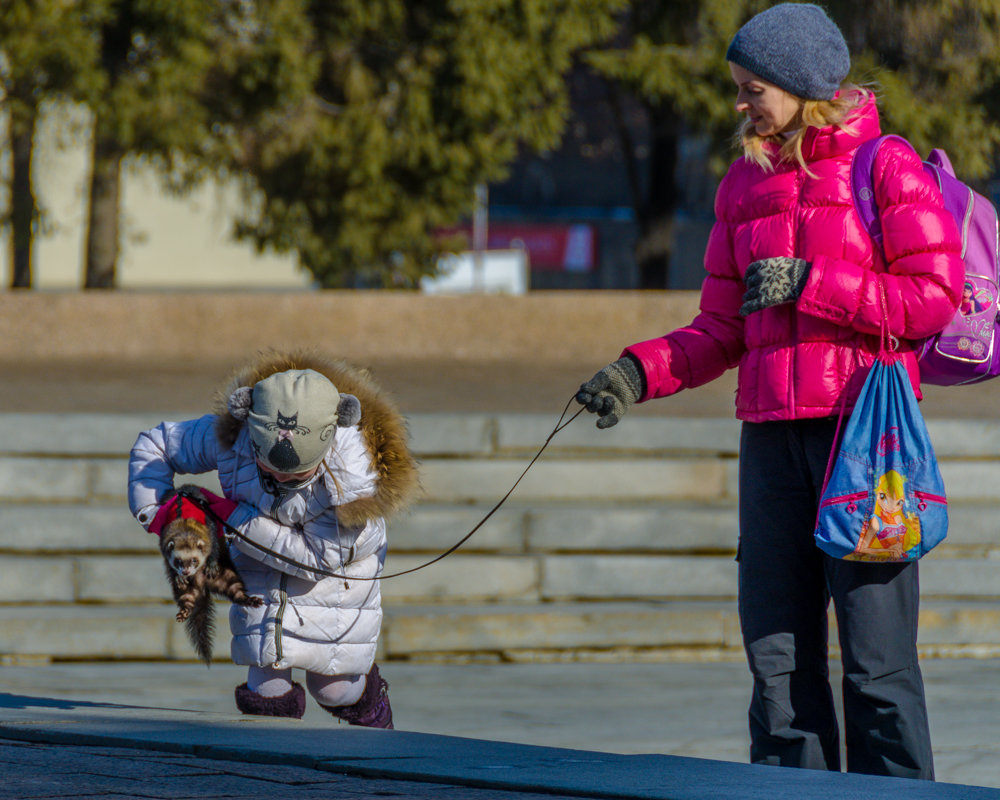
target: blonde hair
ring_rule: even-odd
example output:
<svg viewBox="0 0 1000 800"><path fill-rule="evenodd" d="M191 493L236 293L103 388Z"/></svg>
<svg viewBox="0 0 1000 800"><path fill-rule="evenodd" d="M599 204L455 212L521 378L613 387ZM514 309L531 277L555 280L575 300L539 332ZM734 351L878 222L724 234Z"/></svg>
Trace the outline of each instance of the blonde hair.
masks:
<svg viewBox="0 0 1000 800"><path fill-rule="evenodd" d="M897 498L904 497L906 478L895 470L890 470L883 474L877 483L876 492L881 493L890 494Z"/></svg>
<svg viewBox="0 0 1000 800"><path fill-rule="evenodd" d="M794 160L811 176L802 153L802 142L809 128L835 126L852 132L852 127L846 121L857 108L864 104L868 95L868 91L854 84L845 84L832 100L809 100L795 97L800 107L796 119L800 124L798 130L791 136L787 138L779 134L764 136L757 135L754 125L749 118L743 120L737 131L736 144L742 148L746 159L767 171L775 169L766 145L770 142L779 146L777 162Z"/></svg>

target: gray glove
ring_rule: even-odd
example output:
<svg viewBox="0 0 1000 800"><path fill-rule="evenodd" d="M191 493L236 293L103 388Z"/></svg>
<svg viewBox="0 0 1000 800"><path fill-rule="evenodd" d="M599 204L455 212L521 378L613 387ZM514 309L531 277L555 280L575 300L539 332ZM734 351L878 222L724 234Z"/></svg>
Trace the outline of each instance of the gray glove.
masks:
<svg viewBox="0 0 1000 800"><path fill-rule="evenodd" d="M739 313L744 316L771 306L795 302L802 293L812 264L800 258L784 257L773 257L752 262L747 268L743 281L747 287Z"/></svg>
<svg viewBox="0 0 1000 800"><path fill-rule="evenodd" d="M639 367L633 359L626 356L606 366L580 387L576 397L577 402L586 406L587 410L600 416L595 427L602 429L615 425L624 415L630 406L641 397L644 385L644 378Z"/></svg>

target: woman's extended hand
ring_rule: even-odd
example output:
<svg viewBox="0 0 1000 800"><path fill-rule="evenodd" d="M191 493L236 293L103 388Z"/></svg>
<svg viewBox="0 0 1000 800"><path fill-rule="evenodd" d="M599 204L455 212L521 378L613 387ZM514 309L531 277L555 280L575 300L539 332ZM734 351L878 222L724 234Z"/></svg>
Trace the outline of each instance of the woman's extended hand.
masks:
<svg viewBox="0 0 1000 800"><path fill-rule="evenodd" d="M743 281L747 287L739 313L744 316L771 306L779 305L796 301L803 290L812 264L803 259L788 257L773 257L752 262L747 268Z"/></svg>
<svg viewBox="0 0 1000 800"><path fill-rule="evenodd" d="M587 410L600 416L595 426L602 429L615 425L637 399L643 394L643 378L640 369L632 358L626 356L604 367L587 382L582 384L576 396L576 402L586 406Z"/></svg>

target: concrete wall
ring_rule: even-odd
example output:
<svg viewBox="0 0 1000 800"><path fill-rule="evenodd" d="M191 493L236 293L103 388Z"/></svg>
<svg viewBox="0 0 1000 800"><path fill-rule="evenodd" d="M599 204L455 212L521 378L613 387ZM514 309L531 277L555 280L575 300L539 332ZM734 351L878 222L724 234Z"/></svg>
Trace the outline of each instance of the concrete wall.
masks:
<svg viewBox="0 0 1000 800"><path fill-rule="evenodd" d="M429 296L411 292L364 291L282 292L12 292L0 293L0 362L74 357L143 360L203 359L208 360L244 359L247 353L266 346L313 345L363 361L373 357L388 358L487 360L493 359L592 360L594 353L606 353L626 343L652 337L691 320L697 310L697 292L539 292L521 296Z"/></svg>

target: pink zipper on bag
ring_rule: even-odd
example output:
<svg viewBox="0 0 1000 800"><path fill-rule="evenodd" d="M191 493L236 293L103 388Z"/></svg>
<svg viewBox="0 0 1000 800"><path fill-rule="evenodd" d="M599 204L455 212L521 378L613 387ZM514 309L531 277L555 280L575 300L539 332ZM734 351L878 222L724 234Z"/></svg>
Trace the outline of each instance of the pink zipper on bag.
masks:
<svg viewBox="0 0 1000 800"><path fill-rule="evenodd" d="M868 491L860 491L823 500L820 508L834 505L838 505L846 502L848 504L845 510L850 514L853 514L857 507L855 500L865 499L868 495Z"/></svg>
<svg viewBox="0 0 1000 800"><path fill-rule="evenodd" d="M917 507L919 511L924 511L927 507L928 502L941 504L942 505L947 505L947 499L942 496L920 491L914 491L914 496L919 501Z"/></svg>

